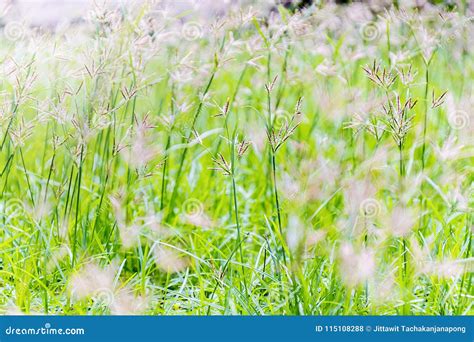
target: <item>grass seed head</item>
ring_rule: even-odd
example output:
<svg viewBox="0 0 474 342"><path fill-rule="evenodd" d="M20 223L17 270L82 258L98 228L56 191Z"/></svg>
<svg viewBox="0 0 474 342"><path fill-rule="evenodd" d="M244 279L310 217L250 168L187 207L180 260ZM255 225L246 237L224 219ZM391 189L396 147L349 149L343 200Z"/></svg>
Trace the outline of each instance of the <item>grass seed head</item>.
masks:
<svg viewBox="0 0 474 342"><path fill-rule="evenodd" d="M156 246L153 251L154 255L155 262L159 269L164 272L169 273L175 273L180 272L186 269L189 265L189 260L186 258L181 256L176 250L166 246Z"/></svg>

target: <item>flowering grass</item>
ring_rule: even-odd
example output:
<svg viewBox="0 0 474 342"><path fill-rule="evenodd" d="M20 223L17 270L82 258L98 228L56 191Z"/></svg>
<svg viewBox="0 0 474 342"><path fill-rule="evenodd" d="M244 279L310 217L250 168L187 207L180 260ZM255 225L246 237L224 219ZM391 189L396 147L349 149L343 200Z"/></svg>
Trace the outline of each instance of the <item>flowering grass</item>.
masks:
<svg viewBox="0 0 474 342"><path fill-rule="evenodd" d="M214 15L198 6L183 12L159 3L141 3L122 6L96 6L82 22L47 29L7 20L2 32L0 54L0 310L7 314L174 314L397 315L473 315L472 271L474 133L472 76L474 72L471 11L463 2L453 9L440 6L369 8L368 4L316 5L297 10L267 3L229 5L225 12Z"/></svg>

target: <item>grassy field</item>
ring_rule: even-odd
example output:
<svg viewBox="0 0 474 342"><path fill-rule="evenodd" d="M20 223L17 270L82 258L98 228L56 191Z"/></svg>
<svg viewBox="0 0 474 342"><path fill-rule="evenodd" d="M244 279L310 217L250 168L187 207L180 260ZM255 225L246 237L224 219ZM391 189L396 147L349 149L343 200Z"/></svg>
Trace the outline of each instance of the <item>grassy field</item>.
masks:
<svg viewBox="0 0 474 342"><path fill-rule="evenodd" d="M474 223L473 23L465 3L453 8L438 7L374 9L362 4L314 6L298 11L263 3L236 6L219 16L203 15L198 7L181 13L152 4L119 8L97 7L82 23L57 27L55 31L30 27L20 21L7 22L0 39L0 312L7 314L117 314L380 315L474 315L472 238Z"/></svg>

